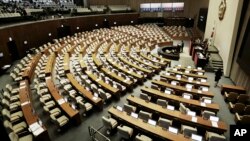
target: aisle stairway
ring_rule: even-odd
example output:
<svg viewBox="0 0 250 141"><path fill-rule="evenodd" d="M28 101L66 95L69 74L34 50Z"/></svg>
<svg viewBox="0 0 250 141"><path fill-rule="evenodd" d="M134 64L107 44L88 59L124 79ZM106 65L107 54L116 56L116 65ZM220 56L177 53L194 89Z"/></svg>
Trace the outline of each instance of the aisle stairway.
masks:
<svg viewBox="0 0 250 141"><path fill-rule="evenodd" d="M219 56L219 52L217 48L213 46L209 46L208 51L210 53L210 57L208 65L205 67L205 70L209 72L213 72L217 70L218 68L222 68L223 70L223 61L220 55Z"/></svg>

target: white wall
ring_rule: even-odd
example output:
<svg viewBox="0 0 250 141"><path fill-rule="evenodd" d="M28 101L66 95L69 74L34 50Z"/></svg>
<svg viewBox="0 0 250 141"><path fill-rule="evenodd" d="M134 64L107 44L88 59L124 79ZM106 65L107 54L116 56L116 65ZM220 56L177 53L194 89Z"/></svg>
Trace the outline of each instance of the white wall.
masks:
<svg viewBox="0 0 250 141"><path fill-rule="evenodd" d="M204 38L210 38L213 27L215 27L214 45L218 48L220 56L222 57L224 70L224 74L225 76L229 76L231 68L231 66L232 58L235 47L236 36L237 34L239 21L240 17L241 9L243 2L242 0L226 0L226 9L224 17L225 18L221 21L219 20L218 15L219 7L221 0L210 0L209 3L208 14L206 27L205 34Z"/></svg>

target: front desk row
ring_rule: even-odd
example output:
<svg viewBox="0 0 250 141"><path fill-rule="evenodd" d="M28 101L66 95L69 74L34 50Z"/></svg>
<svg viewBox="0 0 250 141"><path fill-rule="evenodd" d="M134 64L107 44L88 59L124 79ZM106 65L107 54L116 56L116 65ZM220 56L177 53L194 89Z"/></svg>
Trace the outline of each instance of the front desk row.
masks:
<svg viewBox="0 0 250 141"><path fill-rule="evenodd" d="M198 133L197 129L198 128L185 125L181 125L181 130L179 134L178 129L179 128L176 128L172 127L172 120L169 120L165 118L159 117L158 121L151 120L152 116L152 114L144 111L141 111L137 114L133 112L137 109L133 106L128 104L124 104L124 107L116 106L109 108L109 112L111 116L104 116L102 117L102 121L108 135L112 135L113 134L117 131L122 140L130 140L134 138L135 141L151 141L154 139L150 137L154 137L155 140L156 139L160 138L164 140L169 139L181 139L178 137L182 137L182 139L186 140L190 140L190 139L198 141L206 140L207 141L226 141L226 140L225 136L212 132L207 131L204 138L201 136L196 134ZM145 133L149 133L149 136L140 133L140 132ZM163 134L167 132L168 132L167 136L163 135L159 135L159 134ZM147 124L149 125L138 126L140 127L136 126L142 124ZM126 112L126 114L120 113L119 115L119 112ZM120 119L123 123L119 125ZM162 133L157 133L160 128L161 132ZM138 118L138 120L134 120L133 118ZM157 128L151 128L155 126ZM129 121L131 119L134 121ZM135 137L133 135L137 134ZM153 126L151 127L150 126L151 124ZM138 123L134 122L138 121ZM155 132L153 131L151 130L155 130ZM123 116L122 118L120 117ZM142 120L143 122L140 121ZM126 125L131 125L129 126ZM144 127L149 127L147 128Z"/></svg>

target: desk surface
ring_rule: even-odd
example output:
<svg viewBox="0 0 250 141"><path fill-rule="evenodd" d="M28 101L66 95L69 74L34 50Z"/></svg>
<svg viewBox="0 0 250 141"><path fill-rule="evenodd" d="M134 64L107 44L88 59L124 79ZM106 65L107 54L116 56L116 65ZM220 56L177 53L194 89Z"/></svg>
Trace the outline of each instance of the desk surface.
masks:
<svg viewBox="0 0 250 141"><path fill-rule="evenodd" d="M172 101L173 100L179 102L180 102L193 106L195 106L195 108L204 110L208 110L216 112L220 111L219 110L219 105L215 103L211 103L211 104L206 103L206 105L204 106L201 105L201 101L193 99L186 99L180 96L175 95L171 94L171 95L165 93L158 90L153 89L145 87L141 88L141 90L142 92L154 97L155 97L168 100Z"/></svg>
<svg viewBox="0 0 250 141"><path fill-rule="evenodd" d="M176 74L185 75L189 77L199 78L206 79L207 79L207 76L194 74L181 72L180 71L168 70L168 72L175 73Z"/></svg>
<svg viewBox="0 0 250 141"><path fill-rule="evenodd" d="M66 74L68 79L71 83L73 87L77 90L86 98L94 105L100 107L98 108L102 108L103 104L103 103L102 99L98 97L99 98L92 98L94 97L92 93L91 92L86 90L83 86L79 84L77 80L74 78L73 74L69 73L67 74Z"/></svg>
<svg viewBox="0 0 250 141"><path fill-rule="evenodd" d="M130 104L140 106L138 107L143 107L153 112L159 114L157 115L169 117L175 120L179 120L186 123L186 124L193 125L204 128L207 130L211 131L216 131L222 133L226 132L227 128L227 125L222 121L217 122L218 126L218 127L213 126L211 121L210 120L206 120L199 116L196 116L197 120L197 122L193 121L191 116L184 114L183 114L179 111L175 110L171 110L164 108L161 106L151 102L147 102L144 100L134 96L132 96L131 95L127 97L127 100Z"/></svg>
<svg viewBox="0 0 250 141"><path fill-rule="evenodd" d="M111 115L112 116L117 119L127 122L129 125L133 125L134 128L139 129L145 132L149 133L154 136L159 137L163 139L174 140L178 141L182 141L189 140L188 138L185 138L183 134L175 134L170 132L166 130L164 130L160 127L156 125L157 126L153 126L149 124L144 122L140 119L136 119L128 115L124 112L119 111L113 107L111 107L108 111Z"/></svg>
<svg viewBox="0 0 250 141"><path fill-rule="evenodd" d="M45 69L45 74L51 74L52 71L55 58L56 57L54 53L48 56L48 58L47 63Z"/></svg>
<svg viewBox="0 0 250 141"><path fill-rule="evenodd" d="M106 59L112 66L121 71L125 72L125 73L134 77L138 79L143 79L143 76L139 74L132 72L126 69L121 67L120 65L115 63L112 58L112 60L109 59L111 59L110 55L106 55Z"/></svg>
<svg viewBox="0 0 250 141"><path fill-rule="evenodd" d="M197 87L201 86L210 87L210 84L207 82L202 82L194 80L190 81L188 80L183 78L183 77L179 79L174 76L169 75L165 75L163 74L159 76L161 76L161 77L171 80L179 81L179 82L187 84L191 84Z"/></svg>
<svg viewBox="0 0 250 141"><path fill-rule="evenodd" d="M141 67L134 64L130 62L124 58L123 59L122 55L119 54L117 55L120 60L122 60L122 61L130 66L135 68L148 74L151 73L152 73L152 71Z"/></svg>
<svg viewBox="0 0 250 141"><path fill-rule="evenodd" d="M99 79L93 74L89 71L85 71L85 72L92 80L93 81L94 81L100 85L105 89L109 91L111 94L119 97L119 93L121 91L117 88L115 88L110 85L106 83L101 79Z"/></svg>
<svg viewBox="0 0 250 141"><path fill-rule="evenodd" d="M221 92L223 95L225 91L228 92L236 92L240 94L245 94L246 93L246 89L244 87L240 86L230 85L226 84L222 84L221 88Z"/></svg>
<svg viewBox="0 0 250 141"><path fill-rule="evenodd" d="M79 116L80 119L79 111L78 110L74 110L70 105L70 104L65 101L61 95L60 95L58 90L54 84L51 77L46 77L46 83L49 90L54 99L58 104L61 108L62 109L65 111L70 118L74 118ZM78 118L77 120L79 120Z"/></svg>
<svg viewBox="0 0 250 141"><path fill-rule="evenodd" d="M194 68L190 68L179 66L175 66L173 67L179 70L177 71L182 71L183 72L187 70L194 73L200 72L205 73L205 70L201 69L201 70Z"/></svg>
<svg viewBox="0 0 250 141"><path fill-rule="evenodd" d="M131 58L138 62L150 67L154 69L158 70L161 68L158 66L156 66L152 64L147 63L144 61L140 59L135 57L130 54L130 58Z"/></svg>
<svg viewBox="0 0 250 141"><path fill-rule="evenodd" d="M27 79L20 82L19 91L19 95L21 106L22 111L27 124L28 124L29 127L31 127L34 125L36 125L37 128L38 126L37 130L33 131L32 132L32 128L31 131L36 139L37 140L50 140L49 137L47 130L44 125L42 125L37 121L41 121L40 120L38 116L34 111L34 109L32 105L32 100L31 96L32 96L30 89L29 83ZM38 130L39 129L41 131L37 132Z"/></svg>
<svg viewBox="0 0 250 141"><path fill-rule="evenodd" d="M175 89L173 90L184 92L193 94L200 97L205 96L210 97L214 97L214 94L211 92L207 91L205 92L197 89L193 89L189 90L185 87L176 85L172 85L168 83L160 81L154 80L150 82L152 82L152 83L157 85L165 87Z"/></svg>
<svg viewBox="0 0 250 141"><path fill-rule="evenodd" d="M23 72L22 77L24 79L26 79L26 77L29 81L30 82L33 76L33 74L35 70L35 68L37 64L38 63L40 58L41 58L42 55L39 53L35 55L29 63L28 65Z"/></svg>

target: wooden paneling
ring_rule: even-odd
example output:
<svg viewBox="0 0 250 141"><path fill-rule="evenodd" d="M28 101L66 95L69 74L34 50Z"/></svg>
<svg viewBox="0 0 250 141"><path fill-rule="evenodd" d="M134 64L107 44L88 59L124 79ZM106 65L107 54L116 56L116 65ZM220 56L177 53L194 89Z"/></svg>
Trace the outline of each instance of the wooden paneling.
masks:
<svg viewBox="0 0 250 141"><path fill-rule="evenodd" d="M73 34L77 32L80 32L97 28L102 28L103 26L103 22L105 18L110 22L111 27L115 21L116 23L117 21L117 25L124 25L129 24L133 20L135 24L140 14L134 13L131 14L123 14L101 15L97 15L85 16L70 18L50 20L45 21L33 22L26 24L19 25L15 26L7 27L0 29L0 52L4 52L4 57L0 59L0 67L7 64L11 63L9 54L7 46L7 42L9 41L9 37L11 37L16 43L20 57L24 57L25 55L25 50L35 47L36 48L48 42L52 42L52 38L53 39L57 38L57 28L61 26L62 24L65 25L69 25L71 28L71 34ZM25 48L24 41L27 41L28 43ZM98 27L94 26L98 23ZM51 32L51 36L47 35ZM78 31L77 27L79 27Z"/></svg>

